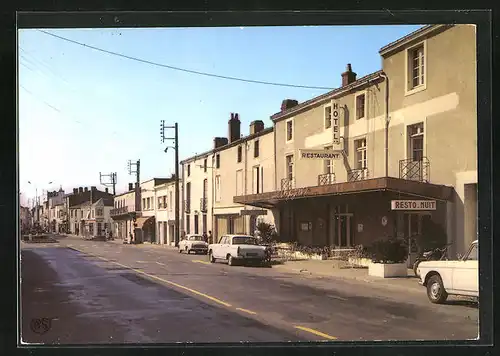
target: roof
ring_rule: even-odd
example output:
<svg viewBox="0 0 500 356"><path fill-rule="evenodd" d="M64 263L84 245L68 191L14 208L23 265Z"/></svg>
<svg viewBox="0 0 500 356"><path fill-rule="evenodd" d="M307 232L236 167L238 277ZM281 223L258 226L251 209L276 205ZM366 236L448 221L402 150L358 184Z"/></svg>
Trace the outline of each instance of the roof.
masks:
<svg viewBox="0 0 500 356"><path fill-rule="evenodd" d="M136 191L134 190L130 190L123 193L119 194L117 194L115 195L114 198L115 199L122 196L128 194L133 193Z"/></svg>
<svg viewBox="0 0 500 356"><path fill-rule="evenodd" d="M334 89L326 93L301 103L293 107L283 111L273 114L271 118L274 122L282 120L307 109L312 106L320 104L321 102L329 100L340 97L348 92L353 90L361 86L368 84L372 81L382 78L383 71L380 70L362 77L350 84L345 86Z"/></svg>
<svg viewBox="0 0 500 356"><path fill-rule="evenodd" d="M245 136L237 140L220 147L205 152L194 156L189 157L181 161L180 164L182 165L186 163L189 163L198 159L207 157L211 154L215 154L217 153L238 145L250 140L263 136L270 133L274 131L274 127L268 127L256 133Z"/></svg>
<svg viewBox="0 0 500 356"><path fill-rule="evenodd" d="M400 38L390 43L383 47L379 51L379 55L384 56L390 54L400 49L409 43L437 31L443 31L450 28L455 25L426 25L412 32L407 35Z"/></svg>
<svg viewBox="0 0 500 356"><path fill-rule="evenodd" d="M91 205L92 204L88 201L77 205L71 206L72 210L74 208L78 208L87 207Z"/></svg>

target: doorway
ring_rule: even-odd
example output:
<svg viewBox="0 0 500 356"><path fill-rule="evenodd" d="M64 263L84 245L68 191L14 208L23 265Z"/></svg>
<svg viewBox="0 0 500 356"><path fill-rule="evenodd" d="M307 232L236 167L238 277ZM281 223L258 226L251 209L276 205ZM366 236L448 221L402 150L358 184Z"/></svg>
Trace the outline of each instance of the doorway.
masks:
<svg viewBox="0 0 500 356"><path fill-rule="evenodd" d="M333 229L334 237L333 241L335 246L343 248L350 247L354 245L354 234L353 221L354 221L352 213L340 213L334 215L334 220Z"/></svg>

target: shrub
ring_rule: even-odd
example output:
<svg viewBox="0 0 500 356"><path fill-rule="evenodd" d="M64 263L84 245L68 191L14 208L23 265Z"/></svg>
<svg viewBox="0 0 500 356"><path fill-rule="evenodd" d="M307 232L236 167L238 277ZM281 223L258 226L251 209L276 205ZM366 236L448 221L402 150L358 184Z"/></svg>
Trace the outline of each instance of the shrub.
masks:
<svg viewBox="0 0 500 356"><path fill-rule="evenodd" d="M264 222L260 222L256 227L260 240L260 242L264 244L268 244L272 242L277 240L277 233L275 228L274 225Z"/></svg>
<svg viewBox="0 0 500 356"><path fill-rule="evenodd" d="M368 250L370 257L374 263L383 263L387 264L394 263L402 263L407 260L408 252L408 247L406 242L402 239L390 239L388 240L381 240L374 242Z"/></svg>

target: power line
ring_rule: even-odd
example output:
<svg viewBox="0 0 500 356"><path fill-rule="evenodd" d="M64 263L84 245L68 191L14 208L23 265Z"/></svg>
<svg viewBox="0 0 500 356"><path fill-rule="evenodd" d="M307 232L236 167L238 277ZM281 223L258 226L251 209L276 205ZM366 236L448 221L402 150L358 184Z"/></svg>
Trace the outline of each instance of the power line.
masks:
<svg viewBox="0 0 500 356"><path fill-rule="evenodd" d="M61 36L42 30L37 30L45 34L68 42L92 49L98 51L135 61L152 65L188 73L223 79L258 84L286 87L309 89L326 90L330 90L335 89L330 87L323 87L300 85L288 84L254 80L240 78L220 75L197 71L182 68L154 62L126 55L89 45Z"/></svg>

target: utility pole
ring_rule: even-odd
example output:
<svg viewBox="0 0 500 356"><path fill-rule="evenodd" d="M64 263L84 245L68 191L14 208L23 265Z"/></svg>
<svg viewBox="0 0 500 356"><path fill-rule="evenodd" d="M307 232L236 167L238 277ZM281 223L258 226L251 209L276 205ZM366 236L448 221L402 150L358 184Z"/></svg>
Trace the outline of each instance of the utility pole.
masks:
<svg viewBox="0 0 500 356"><path fill-rule="evenodd" d="M179 154L178 123L175 123L174 126L165 126L165 121L161 119L161 142L163 143L167 140L174 140L174 147L167 146L164 151L166 153L169 147L175 149L175 205L175 246L178 247L180 238L180 189L179 160ZM174 137L165 137L165 128L174 129Z"/></svg>
<svg viewBox="0 0 500 356"><path fill-rule="evenodd" d="M108 174L101 174L101 172L99 172L100 178L100 184L105 186L107 187L112 186L113 190L113 195L116 195L117 174L116 172ZM104 177L110 177L110 182L103 182L102 178Z"/></svg>
<svg viewBox="0 0 500 356"><path fill-rule="evenodd" d="M136 211L141 211L140 202L140 160L135 161L137 162L132 162L130 159L128 162L128 167L129 175L131 175L135 174L136 176L136 185L135 190L136 194L135 198L137 199L135 201L136 205ZM132 169L132 166L135 166L135 170Z"/></svg>

